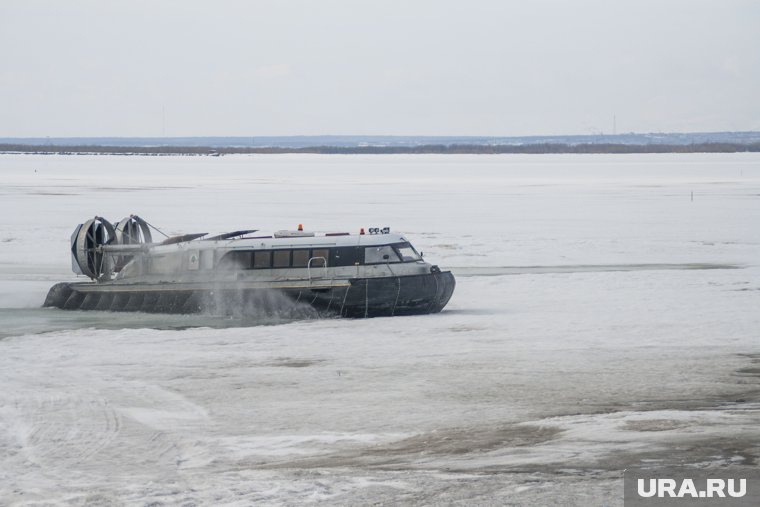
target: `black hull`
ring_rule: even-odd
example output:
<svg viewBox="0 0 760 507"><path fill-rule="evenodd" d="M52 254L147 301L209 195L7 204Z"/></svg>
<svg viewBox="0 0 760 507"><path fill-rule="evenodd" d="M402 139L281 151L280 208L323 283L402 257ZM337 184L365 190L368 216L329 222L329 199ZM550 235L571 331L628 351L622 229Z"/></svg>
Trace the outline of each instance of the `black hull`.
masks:
<svg viewBox="0 0 760 507"><path fill-rule="evenodd" d="M93 289L92 285L84 287L80 284L59 283L51 288L43 306L71 310L138 311L152 313L234 315L243 317L252 315L291 314L295 316L336 316L354 318L401 315L420 315L440 312L447 304L455 287L455 279L449 271L421 275L355 279L344 285L324 288L281 288L227 289L220 287L208 289L178 290L174 289L142 291L133 287L103 286Z"/></svg>

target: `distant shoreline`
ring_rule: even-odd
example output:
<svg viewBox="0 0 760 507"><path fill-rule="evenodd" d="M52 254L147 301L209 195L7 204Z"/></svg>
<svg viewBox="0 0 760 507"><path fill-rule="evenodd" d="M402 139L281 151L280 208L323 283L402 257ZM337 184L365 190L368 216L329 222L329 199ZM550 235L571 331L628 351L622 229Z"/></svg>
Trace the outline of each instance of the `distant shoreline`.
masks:
<svg viewBox="0 0 760 507"><path fill-rule="evenodd" d="M196 155L217 156L231 154L427 154L626 154L687 153L721 153L760 152L760 143L726 143L707 142L688 144L649 144L637 145L610 143L576 144L552 143L517 145L476 145L470 144L403 146L317 146L293 148L289 147L222 147L200 146L121 146L75 145L58 146L52 145L0 144L0 154L99 155Z"/></svg>

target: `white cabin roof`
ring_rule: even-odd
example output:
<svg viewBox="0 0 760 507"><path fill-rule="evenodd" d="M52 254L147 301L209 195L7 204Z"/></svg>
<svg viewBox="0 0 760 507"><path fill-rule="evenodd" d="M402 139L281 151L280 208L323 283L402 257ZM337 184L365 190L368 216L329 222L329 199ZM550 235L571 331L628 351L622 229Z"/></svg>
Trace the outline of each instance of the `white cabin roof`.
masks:
<svg viewBox="0 0 760 507"><path fill-rule="evenodd" d="M338 247L382 245L408 242L404 235L398 233L376 234L363 234L333 235L317 234L313 236L293 237L275 237L271 234L258 231L250 237L212 241L200 239L181 243L166 245L157 245L150 249L157 253L167 253L179 250L202 250L209 249L232 250L244 249L249 250L291 248Z"/></svg>

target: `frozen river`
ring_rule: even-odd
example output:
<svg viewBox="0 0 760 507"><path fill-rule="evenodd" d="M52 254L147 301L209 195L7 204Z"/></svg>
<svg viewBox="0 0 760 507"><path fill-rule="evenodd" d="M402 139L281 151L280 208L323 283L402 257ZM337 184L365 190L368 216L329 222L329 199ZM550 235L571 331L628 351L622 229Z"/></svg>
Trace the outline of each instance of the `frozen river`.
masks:
<svg viewBox="0 0 760 507"><path fill-rule="evenodd" d="M324 156L308 155L185 157L1 155L0 173L0 504L142 505L359 504L515 504L622 505L622 469L634 466L684 465L735 470L756 466L760 457L760 154L668 154L609 156ZM76 225L97 214L114 220L137 213L167 233L216 232L246 228L344 230L386 225L406 233L428 260L456 273L458 286L446 310L436 315L355 320L267 321L66 311L39 308L50 284L71 279L68 238Z"/></svg>

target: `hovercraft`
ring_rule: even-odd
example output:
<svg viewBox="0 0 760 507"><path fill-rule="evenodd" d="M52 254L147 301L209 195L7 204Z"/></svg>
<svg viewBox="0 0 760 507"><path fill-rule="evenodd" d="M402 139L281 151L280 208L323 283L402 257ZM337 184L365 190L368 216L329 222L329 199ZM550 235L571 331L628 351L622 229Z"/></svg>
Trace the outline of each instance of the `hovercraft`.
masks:
<svg viewBox="0 0 760 507"><path fill-rule="evenodd" d="M135 311L155 313L207 313L217 315L276 312L283 306L306 306L319 314L346 317L366 317L438 313L447 305L455 287L455 278L451 273L425 261L404 235L390 232L389 228L369 228L354 234L345 232L319 233L304 231L302 227L265 234L255 230L241 230L210 236L206 233L183 234L153 241L153 233L160 231L138 216L132 215L114 224L99 216L77 226L71 237L72 271L92 279L86 282L58 283L49 290L44 306L72 310Z"/></svg>

